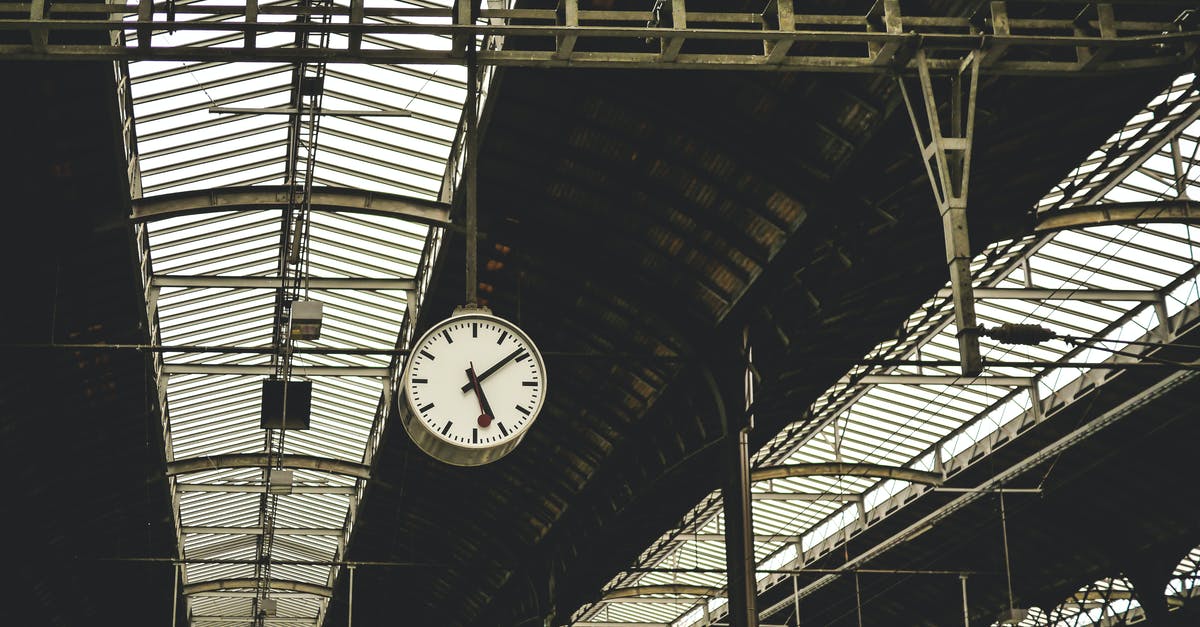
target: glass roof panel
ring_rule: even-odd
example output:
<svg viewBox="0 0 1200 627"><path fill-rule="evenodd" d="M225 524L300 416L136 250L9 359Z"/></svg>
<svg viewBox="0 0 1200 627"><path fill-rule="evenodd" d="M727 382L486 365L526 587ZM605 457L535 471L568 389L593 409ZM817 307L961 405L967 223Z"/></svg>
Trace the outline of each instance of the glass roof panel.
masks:
<svg viewBox="0 0 1200 627"><path fill-rule="evenodd" d="M1161 321L1151 299L1085 300L1075 296L1089 290L1127 290L1175 297L1174 312L1199 303L1197 251L1200 231L1178 224L1097 227L996 243L972 262L980 286L991 287L1070 290L1072 297L1050 300L978 297L978 314L982 324L1035 323L1080 340L1083 345L1057 339L1037 346L1012 346L983 337L980 346L987 362L1044 362L1033 367L989 366L984 375L1030 377L1041 400L1090 374L1086 368L1055 366L1054 362L1114 359L1111 349L1131 350L1128 341L1161 338ZM776 435L752 457L752 466L843 461L956 472L976 461L972 453L1017 421L1025 421L1034 412L1030 387L976 383L958 385L857 383L859 374L955 375L957 368L877 366L850 372L818 398L808 413ZM856 496L815 500L753 500L754 532L758 535L795 535L799 543L755 542L759 570L802 567L928 488L905 481L833 476L792 478L754 485L754 493L829 492ZM1136 117L1038 204L1042 212L1090 203L1161 199L1176 189L1161 180L1175 168L1139 129L1162 133L1170 124L1147 127ZM670 582L723 587L725 576L687 571L691 568L725 569L721 537L701 543L686 540L693 533L720 534L720 496L716 491L700 502L675 528L654 542L634 564L640 568L614 576L605 589ZM902 338L884 341L867 354L892 359L957 360L957 342L949 299L938 295L909 317ZM1049 624L1091 624L1140 611L1128 597L1128 581L1108 579L1084 588L1079 594L1112 596L1100 607L1070 600L1052 613ZM686 607L656 603L655 620L681 627L710 624L724 616L723 599L694 600ZM639 617L644 598L587 604L572 616L573 621L604 621ZM1162 120L1169 123L1200 104L1191 75L1182 77L1157 100L1173 110ZM1200 183L1200 170L1186 159L1185 179ZM782 577L759 573L759 589L774 585ZM1191 123L1188 133L1200 133L1200 122ZM1120 158L1106 159L1113 152L1125 152ZM665 608L677 614L664 620ZM1138 171L1145 164L1156 172Z"/></svg>
<svg viewBox="0 0 1200 627"><path fill-rule="evenodd" d="M386 380L400 363L393 349L405 340L407 307L429 279L418 270L441 241L437 229L388 216L308 210L301 255L281 255L281 243L295 238L283 223L296 215L279 207L164 217L137 227L144 240L148 308L160 353L169 460L210 459L220 455L300 455L368 465L377 444ZM301 199L306 185L343 187L440 200L466 93L465 67L411 65L160 62L130 62L127 77L134 125L131 185L135 198L229 186L296 184ZM301 468L293 468L293 494L276 485L268 495L263 468L214 466L173 477L184 559L183 583L268 576L254 563L264 551L280 563L268 568L270 577L332 586L362 482L353 476ZM302 282L294 293L323 305L320 339L294 341L291 368L325 368L309 376L292 376L312 383L310 428L283 432L260 428L262 381L281 372L275 345L277 303L297 269L311 277L335 279L419 279L418 289L308 288ZM188 598L192 625L228 625L230 618L253 616L255 589L197 593ZM313 625L325 612L326 597L274 591L280 607L274 623ZM441 14L408 18L367 16L369 22L450 24L450 0L366 0L366 9L435 8ZM348 37L259 32L258 48L309 46L348 47ZM243 35L233 31L154 32L154 42L200 42L208 46L242 47ZM364 38L363 48L451 48L450 37L399 34ZM261 3L260 22L296 21L294 2ZM319 80L319 95L299 95L300 76ZM220 0L180 0L177 6L221 4ZM158 280L190 281L187 287L157 286ZM137 45L137 30L128 30L127 45ZM347 22L347 15L334 15L329 22ZM176 20L197 19L182 10Z"/></svg>

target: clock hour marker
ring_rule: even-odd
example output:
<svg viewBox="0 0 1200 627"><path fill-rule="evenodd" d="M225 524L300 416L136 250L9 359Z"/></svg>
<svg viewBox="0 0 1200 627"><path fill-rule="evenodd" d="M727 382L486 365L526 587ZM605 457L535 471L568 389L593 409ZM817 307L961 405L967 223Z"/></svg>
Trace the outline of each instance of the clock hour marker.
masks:
<svg viewBox="0 0 1200 627"><path fill-rule="evenodd" d="M420 354L427 358L431 360L435 359L434 355L433 355L428 352L424 350L420 350Z"/></svg>
<svg viewBox="0 0 1200 627"><path fill-rule="evenodd" d="M418 409L419 413L423 414L425 413L430 409L434 407L434 403L431 403L421 408Z"/></svg>
<svg viewBox="0 0 1200 627"><path fill-rule="evenodd" d="M473 427L472 432L472 443L478 443L478 429Z"/></svg>
<svg viewBox="0 0 1200 627"><path fill-rule="evenodd" d="M526 387L537 387L538 384L537 381L524 381L523 380L522 385ZM420 382L425 382L425 380L421 380Z"/></svg>
<svg viewBox="0 0 1200 627"><path fill-rule="evenodd" d="M516 362L520 362L529 357L529 353L525 352L521 352L515 359Z"/></svg>
<svg viewBox="0 0 1200 627"><path fill-rule="evenodd" d="M477 337L478 333L478 323L472 323L472 338Z"/></svg>
<svg viewBox="0 0 1200 627"><path fill-rule="evenodd" d="M518 405L517 404L516 409L516 410L527 416L530 415L530 411L527 409Z"/></svg>
<svg viewBox="0 0 1200 627"><path fill-rule="evenodd" d="M502 344L508 335L507 331L502 331L502 332L498 340L497 341L497 345Z"/></svg>
<svg viewBox="0 0 1200 627"><path fill-rule="evenodd" d="M428 379L422 378L414 378L410 381L415 384L423 384L428 383Z"/></svg>
<svg viewBox="0 0 1200 627"><path fill-rule="evenodd" d="M497 425L502 434L506 437L508 436L508 432L507 430L502 423L497 422Z"/></svg>
<svg viewBox="0 0 1200 627"><path fill-rule="evenodd" d="M445 338L446 339L448 344L452 344L454 342L453 341L448 331L449 330L444 330L443 329L442 334Z"/></svg>
<svg viewBox="0 0 1200 627"><path fill-rule="evenodd" d="M448 421L441 431L441 433L443 436L447 434L451 427L452 423L452 421Z"/></svg>

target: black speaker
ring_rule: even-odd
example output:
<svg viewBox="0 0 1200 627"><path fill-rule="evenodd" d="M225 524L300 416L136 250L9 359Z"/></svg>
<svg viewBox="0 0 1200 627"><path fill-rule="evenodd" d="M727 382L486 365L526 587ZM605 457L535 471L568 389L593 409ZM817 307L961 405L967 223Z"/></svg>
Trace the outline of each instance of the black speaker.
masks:
<svg viewBox="0 0 1200 627"><path fill-rule="evenodd" d="M263 380L262 385L262 409L260 419L260 428L289 429L303 430L310 428L312 381L297 381ZM284 401L285 382L286 384L286 401L287 409L285 422Z"/></svg>

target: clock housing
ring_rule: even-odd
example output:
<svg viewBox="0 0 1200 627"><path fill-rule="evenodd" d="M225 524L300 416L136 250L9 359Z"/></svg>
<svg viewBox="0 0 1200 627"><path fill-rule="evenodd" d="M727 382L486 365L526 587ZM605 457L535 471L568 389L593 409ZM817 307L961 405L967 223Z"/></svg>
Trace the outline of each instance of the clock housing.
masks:
<svg viewBox="0 0 1200 627"><path fill-rule="evenodd" d="M514 324L480 309L462 310L433 326L415 342L406 362L401 380L403 424L412 439L423 451L444 462L461 466L482 465L503 457L517 446L539 414L546 395L546 372L543 358L530 338Z"/></svg>

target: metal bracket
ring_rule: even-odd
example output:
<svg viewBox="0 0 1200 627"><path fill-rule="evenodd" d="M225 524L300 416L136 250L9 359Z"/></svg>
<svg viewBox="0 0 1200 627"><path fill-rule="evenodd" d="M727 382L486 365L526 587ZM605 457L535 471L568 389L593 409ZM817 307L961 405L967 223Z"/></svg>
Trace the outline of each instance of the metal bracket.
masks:
<svg viewBox="0 0 1200 627"><path fill-rule="evenodd" d="M897 77L921 155L942 218L946 255L954 306L962 375L973 376L982 372L982 365L972 289L970 268L971 256L967 222L967 206L978 80L982 57L980 50L973 51L950 77L949 120L939 117L939 105L930 70L930 62L924 49L918 49L915 56L923 108L916 107L902 77Z"/></svg>

